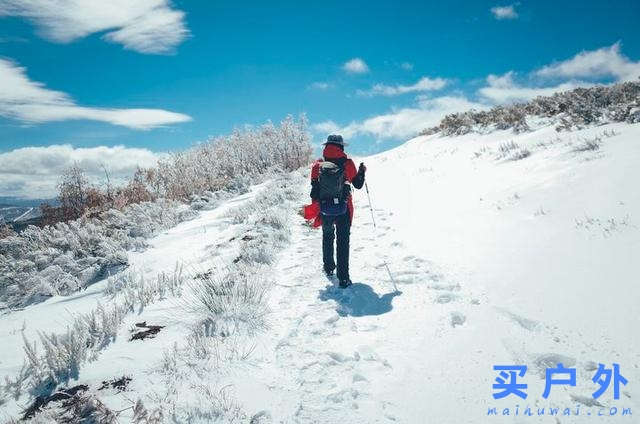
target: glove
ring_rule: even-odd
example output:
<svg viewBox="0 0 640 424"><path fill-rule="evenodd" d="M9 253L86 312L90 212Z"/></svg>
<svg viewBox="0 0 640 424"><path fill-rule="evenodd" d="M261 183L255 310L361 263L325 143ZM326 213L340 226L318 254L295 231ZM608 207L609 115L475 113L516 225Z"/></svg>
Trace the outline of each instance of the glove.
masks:
<svg viewBox="0 0 640 424"><path fill-rule="evenodd" d="M362 161L359 166L358 172L362 173L363 175L366 171L366 167Z"/></svg>

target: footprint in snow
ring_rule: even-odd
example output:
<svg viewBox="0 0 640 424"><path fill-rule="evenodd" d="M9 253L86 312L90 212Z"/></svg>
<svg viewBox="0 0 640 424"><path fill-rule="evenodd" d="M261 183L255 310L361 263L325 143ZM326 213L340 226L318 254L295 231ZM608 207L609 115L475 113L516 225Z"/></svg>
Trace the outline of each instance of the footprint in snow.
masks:
<svg viewBox="0 0 640 424"><path fill-rule="evenodd" d="M578 403L580 403L588 407L599 406L599 407L603 407L604 406L591 396L587 396L577 395L571 394L570 396L572 400Z"/></svg>
<svg viewBox="0 0 640 424"><path fill-rule="evenodd" d="M342 363L350 361L359 360L359 356L357 357L349 357L338 352L326 352L326 353L330 358L339 363Z"/></svg>
<svg viewBox="0 0 640 424"><path fill-rule="evenodd" d="M594 371L598 369L598 364L594 361L587 361L584 365L584 369L587 371Z"/></svg>
<svg viewBox="0 0 640 424"><path fill-rule="evenodd" d="M437 284L429 284L428 288L433 290L454 291L459 291L461 288L460 284L457 283L453 284L441 284L435 283Z"/></svg>
<svg viewBox="0 0 640 424"><path fill-rule="evenodd" d="M450 318L450 323L453 328L463 325L466 321L466 316L460 312L454 311L455 312L451 312Z"/></svg>
<svg viewBox="0 0 640 424"><path fill-rule="evenodd" d="M453 293L444 293L440 295L435 299L435 303L444 304L449 303L453 301L458 299L457 295Z"/></svg>
<svg viewBox="0 0 640 424"><path fill-rule="evenodd" d="M556 368L560 362L565 367L572 367L577 363L575 358L556 353L547 353L545 354L541 354L534 357L534 366L538 373L541 378L545 378L547 368Z"/></svg>
<svg viewBox="0 0 640 424"><path fill-rule="evenodd" d="M354 373L352 377L352 381L353 383L362 382L368 382L368 379L362 375L358 373Z"/></svg>
<svg viewBox="0 0 640 424"><path fill-rule="evenodd" d="M539 328L540 322L535 320L529 319L514 313L502 307L496 307L496 310L509 319L523 328L529 331L533 331Z"/></svg>

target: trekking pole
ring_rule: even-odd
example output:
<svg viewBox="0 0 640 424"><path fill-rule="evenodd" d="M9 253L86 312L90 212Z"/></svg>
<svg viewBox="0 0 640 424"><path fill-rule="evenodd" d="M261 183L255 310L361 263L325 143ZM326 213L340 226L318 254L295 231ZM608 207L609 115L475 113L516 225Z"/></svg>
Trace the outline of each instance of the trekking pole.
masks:
<svg viewBox="0 0 640 424"><path fill-rule="evenodd" d="M383 261L383 265L384 265L390 278L394 288L395 292L398 293L400 292L397 287L397 286L386 261Z"/></svg>
<svg viewBox="0 0 640 424"><path fill-rule="evenodd" d="M365 180L365 187L369 203L369 206L372 218L374 229L375 234L376 232L376 238L377 236L377 228L376 226L374 212L372 207L370 195L367 183ZM383 260L383 264L387 272L394 287L395 292L399 292L394 278L393 277L388 265L386 261Z"/></svg>
<svg viewBox="0 0 640 424"><path fill-rule="evenodd" d="M367 182L365 180L365 187L368 199L369 205L370 210L372 218L374 228L376 228L376 224L373 209L372 207L370 195Z"/></svg>

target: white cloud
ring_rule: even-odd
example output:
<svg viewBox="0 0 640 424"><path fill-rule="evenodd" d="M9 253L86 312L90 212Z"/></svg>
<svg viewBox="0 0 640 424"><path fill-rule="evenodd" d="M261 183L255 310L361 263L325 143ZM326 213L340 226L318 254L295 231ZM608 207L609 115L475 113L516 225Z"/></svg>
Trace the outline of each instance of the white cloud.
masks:
<svg viewBox="0 0 640 424"><path fill-rule="evenodd" d="M508 6L496 6L491 8L490 10L494 17L499 20L510 19L516 19L519 15L515 9L515 5L510 5Z"/></svg>
<svg viewBox="0 0 640 424"><path fill-rule="evenodd" d="M321 90L321 91L329 89L331 86L332 85L326 82L322 82L318 81L319 82L314 82L307 87L310 89L317 90Z"/></svg>
<svg viewBox="0 0 640 424"><path fill-rule="evenodd" d="M550 64L530 73L529 77L537 77L538 80L557 79L563 82L548 86L535 86L520 84L514 80L516 74L512 71L500 76L492 75L487 76L487 85L477 91L479 95L495 103L507 103L517 101L526 101L539 96L547 96L555 93L574 89L578 87L588 87L594 85L593 80L605 77L613 78L616 82L635 80L640 76L640 61L634 62L620 52L620 43L616 43L611 46L589 51L584 51L567 60Z"/></svg>
<svg viewBox="0 0 640 424"><path fill-rule="evenodd" d="M414 136L424 129L438 124L443 117L448 114L468 110L472 108L483 109L488 107L484 104L473 102L463 97L449 96L444 96L431 99L419 98L417 107L411 107L394 110L389 113L369 118L362 121L355 121L345 126L341 127L332 121L327 121L314 125L314 130L323 133L339 133L347 138L359 135L368 135L373 136L377 139L396 138L405 138Z"/></svg>
<svg viewBox="0 0 640 424"><path fill-rule="evenodd" d="M330 134L339 132L341 128L338 124L331 120L329 120L313 125L313 128L316 132Z"/></svg>
<svg viewBox="0 0 640 424"><path fill-rule="evenodd" d="M502 75L489 75L486 79L486 84L475 92L474 100L458 95L448 95L431 99L425 96L417 96L417 106L394 109L387 113L342 125L330 120L314 124L313 129L320 133L340 133L347 137L362 135L369 135L378 139L393 138L400 139L412 136L424 129L438 124L445 115L474 109L478 110L485 109L497 104L527 101L539 96L547 96L581 87L589 87L596 84L588 78L611 76L620 81L635 79L640 75L640 62L633 62L620 53L620 47L618 43L611 46L592 51L583 52L566 61L549 65L533 71L520 78L513 70ZM429 87L438 89L431 79L422 86L420 82L411 86L389 86L378 84L370 90L358 92L365 95L394 95L408 92L425 90ZM558 78L552 81L545 78Z"/></svg>
<svg viewBox="0 0 640 424"><path fill-rule="evenodd" d="M0 0L0 16L20 16L32 21L44 37L54 42L67 43L94 33L109 31L102 37L109 41L122 44L125 48L143 53L157 54L170 52L187 37L189 33L185 25L185 13L172 7L169 0L119 0L97 1L75 0Z"/></svg>
<svg viewBox="0 0 640 424"><path fill-rule="evenodd" d="M0 59L0 116L14 119L28 123L37 123L81 119L100 121L135 129L149 129L163 125L191 121L190 116L160 109L129 109L95 108L79 106L65 93L48 89L41 83L32 81L27 77L25 69L8 60Z"/></svg>
<svg viewBox="0 0 640 424"><path fill-rule="evenodd" d="M158 154L145 149L116 146L112 147L102 146L90 148L75 148L70 145L54 145L46 147L31 147L21 148L0 154L0 196L6 196L28 198L50 198L56 195L56 187L59 177L64 170L75 163L84 169L91 181L96 182L103 182L105 177L103 166L108 171L112 184L116 185L126 182L138 167L150 167L155 165L162 154Z"/></svg>
<svg viewBox="0 0 640 424"><path fill-rule="evenodd" d="M441 89L448 84L448 80L441 78L436 78L432 79L427 77L423 77L419 81L412 85L399 85L391 86L383 84L375 84L370 90L358 90L357 94L369 97L379 95L390 96L394 96L412 92L422 92Z"/></svg>
<svg viewBox="0 0 640 424"><path fill-rule="evenodd" d="M414 66L412 63L408 62L404 62L400 64L400 67L405 70L409 71L413 70Z"/></svg>
<svg viewBox="0 0 640 424"><path fill-rule="evenodd" d="M342 67L346 72L351 73L360 74L369 72L369 68L367 64L363 60L359 58L354 58L344 63Z"/></svg>
<svg viewBox="0 0 640 424"><path fill-rule="evenodd" d="M584 51L567 60L559 62L546 66L536 71L536 75L542 77L589 78L608 77L612 77L619 81L628 81L637 79L640 75L640 61L634 62L620 52L620 43L616 43L611 46L591 51Z"/></svg>
<svg viewBox="0 0 640 424"><path fill-rule="evenodd" d="M557 85L545 87L539 87L523 86L514 81L515 72L511 71L501 76L493 75L489 75L486 80L487 86L483 87L478 90L478 94L494 103L510 103L520 101L526 101L534 98L538 96L548 96L558 92L570 90L579 87L584 87L594 85L583 81L569 81Z"/></svg>

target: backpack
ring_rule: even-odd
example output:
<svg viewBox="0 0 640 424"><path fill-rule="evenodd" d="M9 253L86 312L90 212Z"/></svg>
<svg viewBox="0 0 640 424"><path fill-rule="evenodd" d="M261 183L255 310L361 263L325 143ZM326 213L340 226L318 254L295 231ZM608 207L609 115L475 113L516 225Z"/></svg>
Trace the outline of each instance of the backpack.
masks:
<svg viewBox="0 0 640 424"><path fill-rule="evenodd" d="M318 182L318 198L320 199L321 213L325 215L335 216L340 215L346 212L345 191L345 187L344 160L334 162L325 160L320 163Z"/></svg>

